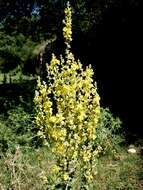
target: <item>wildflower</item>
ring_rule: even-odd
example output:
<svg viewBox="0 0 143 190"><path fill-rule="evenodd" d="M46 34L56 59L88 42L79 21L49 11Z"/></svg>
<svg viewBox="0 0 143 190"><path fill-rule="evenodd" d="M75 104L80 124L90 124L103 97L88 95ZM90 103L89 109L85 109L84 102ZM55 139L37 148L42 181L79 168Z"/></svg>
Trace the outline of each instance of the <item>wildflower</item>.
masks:
<svg viewBox="0 0 143 190"><path fill-rule="evenodd" d="M72 41L72 28L71 9L69 5L65 10L65 16L63 34L66 46L65 55L65 60L62 56L59 60L53 53L51 62L47 65L48 80L48 84L42 83L39 78L37 86L38 89L34 100L36 105L37 111L36 123L39 128L39 136L43 138L52 152L54 159L55 157L56 164L51 168L51 172L54 177L53 184L52 185L53 189L57 182L64 183L70 179L71 185L76 181L75 177L78 172L82 170L81 179L86 176L85 186L93 180L91 169L96 166L95 162L98 154L102 149L102 147L93 146L96 138L96 129L100 114L100 107L99 103L100 99L97 92L96 86L94 86L92 77L93 75L93 70L90 65L84 70L79 60L76 61L71 50L70 42Z"/></svg>
<svg viewBox="0 0 143 190"><path fill-rule="evenodd" d="M65 173L63 176L63 178L66 182L69 178L69 177L68 173Z"/></svg>
<svg viewBox="0 0 143 190"><path fill-rule="evenodd" d="M59 166L55 165L51 168L51 172L54 173L58 173L61 169Z"/></svg>
<svg viewBox="0 0 143 190"><path fill-rule="evenodd" d="M42 180L45 184L48 183L48 179L45 175L44 177L43 175Z"/></svg>
<svg viewBox="0 0 143 190"><path fill-rule="evenodd" d="M90 161L91 155L91 153L89 152L84 152L83 157L84 162L86 162Z"/></svg>

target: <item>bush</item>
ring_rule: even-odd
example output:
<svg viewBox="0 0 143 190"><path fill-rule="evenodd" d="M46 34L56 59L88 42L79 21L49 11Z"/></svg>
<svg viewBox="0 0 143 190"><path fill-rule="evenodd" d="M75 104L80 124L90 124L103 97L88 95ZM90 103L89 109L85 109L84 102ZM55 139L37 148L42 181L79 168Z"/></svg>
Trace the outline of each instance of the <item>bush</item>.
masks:
<svg viewBox="0 0 143 190"><path fill-rule="evenodd" d="M79 60L76 61L71 51L70 43L72 40L72 30L71 9L69 4L65 10L65 16L63 32L66 46L65 59L61 56L58 60L54 54L50 63L47 67L48 74L48 78L47 82L38 79L37 89L34 100L37 110L36 123L39 129L39 136L45 140L45 142L50 148L54 156L55 164L51 169L51 171L47 177L48 183L48 187L50 190L58 188L65 189L92 189L94 178L94 174L96 171L96 164L98 152L98 147L95 146L96 132L100 115L99 94L98 96L96 85L93 84L93 71L90 65L84 71Z"/></svg>
<svg viewBox="0 0 143 190"><path fill-rule="evenodd" d="M23 110L25 109L20 106L16 106L18 107L11 109L7 112L7 116L1 115L0 116L0 151L2 152L6 152L8 149L12 151L16 149L14 148L18 145L27 146L32 145L33 138L31 138L32 134L34 134L34 127L33 118L32 114L25 111ZM36 136L36 133L35 134Z"/></svg>
<svg viewBox="0 0 143 190"><path fill-rule="evenodd" d="M119 148L118 147L124 139L122 129L121 131L122 124L121 120L118 118L113 117L113 115L108 108L101 108L101 116L99 121L99 125L97 129L97 135L96 142L95 142L100 148L100 152L101 154L112 153L117 152L115 151Z"/></svg>

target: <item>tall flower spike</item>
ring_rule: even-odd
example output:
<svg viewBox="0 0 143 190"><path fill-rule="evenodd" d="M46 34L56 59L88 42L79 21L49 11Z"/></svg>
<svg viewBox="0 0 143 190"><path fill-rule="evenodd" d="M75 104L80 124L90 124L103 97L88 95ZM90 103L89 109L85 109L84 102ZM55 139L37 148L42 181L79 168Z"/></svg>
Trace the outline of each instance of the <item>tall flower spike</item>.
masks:
<svg viewBox="0 0 143 190"><path fill-rule="evenodd" d="M65 40L65 45L66 43L68 50L70 47L70 43L72 40L72 12L69 1L67 4L67 8L65 10L65 20L64 18L63 22L65 26L63 28L63 36Z"/></svg>
<svg viewBox="0 0 143 190"><path fill-rule="evenodd" d="M49 147L52 153L54 161L51 171L49 169L48 180L48 185L47 189L56 189L57 185L69 187L73 190L76 189L93 189L94 181L93 177L96 170L98 148L98 144L95 142L96 138L96 129L98 126L98 121L100 117L100 109L99 96L96 87L94 86L92 77L94 73L90 65L84 70L81 63L74 58L74 54L72 53L70 44L72 40L72 22L71 18L72 14L72 10L68 2L65 12L65 16L63 33L66 46L65 57L61 57L60 61L53 53L51 62L47 65L48 80L47 84L43 84L38 80L37 90L34 101L36 105L37 112L36 123L39 130L38 134Z"/></svg>

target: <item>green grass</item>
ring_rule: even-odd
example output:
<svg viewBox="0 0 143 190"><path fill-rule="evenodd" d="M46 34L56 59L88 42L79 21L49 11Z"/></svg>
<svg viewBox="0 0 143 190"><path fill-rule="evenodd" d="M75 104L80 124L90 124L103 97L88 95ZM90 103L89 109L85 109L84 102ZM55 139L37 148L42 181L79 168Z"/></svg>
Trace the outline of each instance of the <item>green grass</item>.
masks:
<svg viewBox="0 0 143 190"><path fill-rule="evenodd" d="M43 176L47 175L48 173L48 168L50 161L50 156L45 153L47 152L42 150L44 149L37 149L28 148L28 147L22 150L19 146L17 146L14 153L8 151L5 155L1 156L0 163L0 169L1 167L0 174L0 190L42 190L46 189L46 185L43 181Z"/></svg>
<svg viewBox="0 0 143 190"><path fill-rule="evenodd" d="M98 168L98 172L96 178L96 180L95 189L100 190L139 190L143 189L143 161L141 157L140 148L139 146L136 154L129 154L126 147L122 147L119 151L120 152L116 153L113 157L111 155L102 157L99 159Z"/></svg>
<svg viewBox="0 0 143 190"><path fill-rule="evenodd" d="M27 147L23 147L17 146L14 152L7 151L5 154L1 155L0 164L0 190L46 190L46 185L44 182L44 176L48 175L48 171L53 163L52 156L48 152L46 148L38 148L38 149ZM139 190L143 189L143 161L140 154L140 146L136 154L129 154L126 147L121 147L118 153L111 155L105 155L99 158L98 167L98 171L95 177L95 185L94 189L101 190Z"/></svg>
<svg viewBox="0 0 143 190"><path fill-rule="evenodd" d="M30 113L25 111L20 105L14 108L9 110L6 115L0 115L0 190L48 190L45 182L44 177L48 175L51 165L54 163L52 155L48 152L46 147L41 146L41 141L37 142L37 138L33 138L37 133L34 129L33 117ZM97 174L95 175L95 179L94 190L139 190L143 189L143 168L142 149L141 145L143 144L142 141L135 145L137 152L136 154L131 154L127 152L128 147L124 145L121 147L116 141L116 136L111 136L110 130L103 131L103 127L99 134L102 136L99 139L103 148L106 142L111 144L108 148L108 150L105 155L101 155L98 160L97 169ZM105 116L108 118L108 123L110 126L110 117ZM102 137L104 137L104 142L101 141ZM114 138L114 144L112 145L112 141ZM107 121L104 117L104 123Z"/></svg>

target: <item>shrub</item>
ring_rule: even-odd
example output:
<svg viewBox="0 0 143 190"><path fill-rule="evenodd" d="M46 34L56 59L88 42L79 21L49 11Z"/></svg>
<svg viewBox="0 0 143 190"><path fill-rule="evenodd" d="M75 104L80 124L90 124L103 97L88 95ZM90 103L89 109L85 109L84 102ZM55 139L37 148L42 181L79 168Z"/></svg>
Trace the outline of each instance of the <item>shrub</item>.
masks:
<svg viewBox="0 0 143 190"><path fill-rule="evenodd" d="M6 152L8 149L12 151L16 149L14 148L18 145L27 146L32 145L33 141L33 138L31 138L32 134L34 133L33 130L34 127L33 118L32 114L25 111L23 110L25 109L20 106L16 106L18 107L11 109L7 112L7 116L1 115L0 116L0 152ZM36 131L35 134L36 136Z"/></svg>
<svg viewBox="0 0 143 190"><path fill-rule="evenodd" d="M111 154L116 152L118 148L118 146L122 143L124 139L123 134L121 130L122 124L121 120L117 117L116 119L110 111L109 108L101 108L101 112L100 119L98 124L97 133L96 143L98 147L100 147L101 152L100 153L102 154L111 153Z"/></svg>
<svg viewBox="0 0 143 190"><path fill-rule="evenodd" d="M34 100L37 110L36 123L39 129L38 135L42 137L53 153L55 161L55 164L51 167L51 171L47 177L48 183L48 188L52 190L58 188L68 189L69 187L73 189L92 189L92 186L94 178L94 173L96 170L96 163L98 151L97 146L95 146L96 134L96 129L98 125L98 121L100 116L100 112L99 97L96 86L93 82L93 71L90 65L84 70L79 60L76 61L71 51L70 43L72 40L72 31L71 8L69 4L65 10L65 18L64 22L65 26L63 29L63 34L66 46L65 55L65 59L61 56L59 60L53 53L51 62L47 67L47 82L38 79L37 89Z"/></svg>

